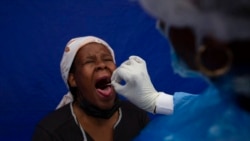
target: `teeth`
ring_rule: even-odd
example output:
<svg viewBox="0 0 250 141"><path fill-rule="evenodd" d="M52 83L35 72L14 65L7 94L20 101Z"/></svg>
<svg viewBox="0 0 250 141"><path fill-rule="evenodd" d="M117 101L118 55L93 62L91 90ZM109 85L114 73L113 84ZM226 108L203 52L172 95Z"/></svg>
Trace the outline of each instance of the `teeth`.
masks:
<svg viewBox="0 0 250 141"><path fill-rule="evenodd" d="M107 86L111 86L111 83L108 83Z"/></svg>

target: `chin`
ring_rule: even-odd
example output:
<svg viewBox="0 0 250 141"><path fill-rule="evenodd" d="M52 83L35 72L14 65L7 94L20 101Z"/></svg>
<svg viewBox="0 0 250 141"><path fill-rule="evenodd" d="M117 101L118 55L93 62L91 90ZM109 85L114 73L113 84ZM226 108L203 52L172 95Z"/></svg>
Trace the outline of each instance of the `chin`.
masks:
<svg viewBox="0 0 250 141"><path fill-rule="evenodd" d="M103 102L101 104L100 103L98 107L104 110L106 110L111 109L114 105L114 100L111 101L107 102L109 101Z"/></svg>

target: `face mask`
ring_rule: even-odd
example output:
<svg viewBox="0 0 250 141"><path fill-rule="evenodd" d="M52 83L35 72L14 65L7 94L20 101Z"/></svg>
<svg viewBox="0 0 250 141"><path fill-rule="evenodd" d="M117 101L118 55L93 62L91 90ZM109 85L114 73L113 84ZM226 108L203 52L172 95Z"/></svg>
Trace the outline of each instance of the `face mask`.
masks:
<svg viewBox="0 0 250 141"><path fill-rule="evenodd" d="M86 99L82 99L80 103L79 101L79 105L82 110L84 110L85 113L91 116L99 118L108 119L117 111L120 106L120 101L116 95L114 106L113 104L113 107L111 109L105 110L99 108L88 101Z"/></svg>
<svg viewBox="0 0 250 141"><path fill-rule="evenodd" d="M201 74L188 68L188 67L182 60L175 52L173 48L171 46L171 64L174 71L176 73L183 77L200 77L201 75Z"/></svg>
<svg viewBox="0 0 250 141"><path fill-rule="evenodd" d="M170 48L171 64L174 71L176 73L183 77L200 77L200 73L194 71L190 69L189 68L186 63L184 63L182 59L177 55L173 47L170 42ZM167 35L168 31L168 27L163 28L160 26L160 22L158 20L156 27L159 32L168 40L168 36Z"/></svg>

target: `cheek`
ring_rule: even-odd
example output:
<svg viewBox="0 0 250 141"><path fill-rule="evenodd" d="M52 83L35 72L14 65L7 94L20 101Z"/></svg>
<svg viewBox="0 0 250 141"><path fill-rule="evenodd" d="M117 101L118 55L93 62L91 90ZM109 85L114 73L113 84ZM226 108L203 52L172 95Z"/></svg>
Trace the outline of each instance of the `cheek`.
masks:
<svg viewBox="0 0 250 141"><path fill-rule="evenodd" d="M108 66L109 68L112 72L117 68L116 65L112 63L113 64L109 64Z"/></svg>
<svg viewBox="0 0 250 141"><path fill-rule="evenodd" d="M76 82L83 84L85 84L85 83L90 81L92 74L93 70L92 72L90 69L80 69L82 70L78 70L75 76Z"/></svg>
<svg viewBox="0 0 250 141"><path fill-rule="evenodd" d="M116 67L114 67L112 68L111 69L112 72L115 71Z"/></svg>

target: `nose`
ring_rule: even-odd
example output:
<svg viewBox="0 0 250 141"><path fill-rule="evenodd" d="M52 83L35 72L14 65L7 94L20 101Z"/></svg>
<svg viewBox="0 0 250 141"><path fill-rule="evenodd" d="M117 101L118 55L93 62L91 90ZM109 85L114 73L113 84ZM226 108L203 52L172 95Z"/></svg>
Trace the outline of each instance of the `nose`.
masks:
<svg viewBox="0 0 250 141"><path fill-rule="evenodd" d="M105 62L101 60L98 60L96 63L96 70L100 70L108 68L107 67L107 66Z"/></svg>

